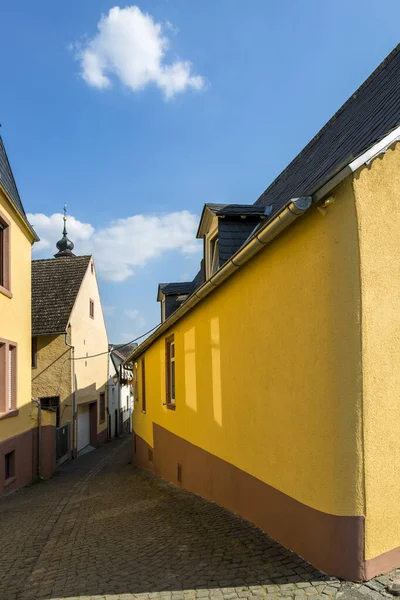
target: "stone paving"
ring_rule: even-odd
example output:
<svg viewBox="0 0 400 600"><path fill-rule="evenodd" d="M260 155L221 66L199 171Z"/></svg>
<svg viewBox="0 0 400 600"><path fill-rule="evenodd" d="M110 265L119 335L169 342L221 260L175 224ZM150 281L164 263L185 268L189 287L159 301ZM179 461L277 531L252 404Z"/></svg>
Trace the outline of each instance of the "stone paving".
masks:
<svg viewBox="0 0 400 600"><path fill-rule="evenodd" d="M137 600L221 600L252 599L375 600L390 596L385 592L386 585L400 575L400 570L361 585L343 582L325 575L245 521L216 505L171 485L151 474L130 465L130 439L124 438L92 452L65 466L51 481L39 483L0 499L0 600Z"/></svg>

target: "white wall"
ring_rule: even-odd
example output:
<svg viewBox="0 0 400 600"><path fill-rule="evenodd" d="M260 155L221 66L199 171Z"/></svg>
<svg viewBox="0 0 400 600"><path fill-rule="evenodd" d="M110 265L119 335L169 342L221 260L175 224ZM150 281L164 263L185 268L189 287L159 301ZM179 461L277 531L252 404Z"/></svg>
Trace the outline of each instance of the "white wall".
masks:
<svg viewBox="0 0 400 600"><path fill-rule="evenodd" d="M90 401L99 400L99 392L106 392L106 402L107 400L108 358L108 340L94 266L92 274L91 265L94 259L91 258L74 306L70 317L71 333L71 342L75 349L75 358L84 357L83 360L75 360L74 364L76 383L76 397L77 405ZM99 424L99 404L98 406L98 432L103 431L107 426L107 414L104 424ZM94 318L90 318L90 300L94 301ZM95 358L84 359L85 357L94 355L103 353Z"/></svg>
<svg viewBox="0 0 400 600"><path fill-rule="evenodd" d="M118 434L121 435L126 430L131 431L132 429L131 417L133 408L134 405L130 387L126 385L122 385L118 382L114 383L113 378L116 373L115 367L110 356L109 361L109 378L108 382L109 398L109 412L111 419L111 438L115 437L116 430L115 425L116 414L115 411L119 413L122 412L123 431L118 430Z"/></svg>

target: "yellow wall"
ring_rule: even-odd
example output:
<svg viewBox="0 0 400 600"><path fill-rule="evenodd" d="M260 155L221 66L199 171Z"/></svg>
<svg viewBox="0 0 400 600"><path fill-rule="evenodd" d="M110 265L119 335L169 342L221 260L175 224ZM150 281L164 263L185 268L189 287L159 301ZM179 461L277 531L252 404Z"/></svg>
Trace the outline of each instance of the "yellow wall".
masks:
<svg viewBox="0 0 400 600"><path fill-rule="evenodd" d="M32 410L30 373L31 367L31 245L33 238L0 188L0 210L11 222L10 240L11 248L11 291L14 297L10 298L0 292L0 337L17 343L17 384L18 388L17 401L17 407L20 411L18 416L0 420L0 441L23 432L31 427L30 415Z"/></svg>
<svg viewBox="0 0 400 600"><path fill-rule="evenodd" d="M71 330L71 342L75 349L75 358L84 357L104 353L100 356L86 360L74 360L74 375L76 379L76 395L77 405L99 399L100 392L105 392L107 397L108 363L108 341L99 292L95 273L91 273L90 263L84 278L73 309L70 320ZM89 315L89 299L94 300L94 320ZM98 433L107 428L107 413L104 424L98 424Z"/></svg>
<svg viewBox="0 0 400 600"><path fill-rule="evenodd" d="M335 191L335 202L325 217L314 207L295 224L180 320L145 352L146 370L147 414L135 409L133 418L135 432L153 446L152 427L154 422L196 445L233 464L288 495L316 509L338 515L363 515L361 420L361 375L359 262L356 217L351 179L347 179ZM165 336L175 334L176 362L176 411L170 411L163 404L165 400Z"/></svg>
<svg viewBox="0 0 400 600"><path fill-rule="evenodd" d="M65 335L59 335L57 336L41 336L37 337L37 367L32 370L32 395L36 398L55 396L60 396L60 422L62 426L67 422L72 422L73 398L72 392L71 359L71 350L65 343Z"/></svg>
<svg viewBox="0 0 400 600"><path fill-rule="evenodd" d="M400 480L399 476L400 450L400 253L400 143L359 172L354 181L354 186L359 226L362 300L363 396L365 459L366 533L366 559L372 558L384 552L400 546Z"/></svg>

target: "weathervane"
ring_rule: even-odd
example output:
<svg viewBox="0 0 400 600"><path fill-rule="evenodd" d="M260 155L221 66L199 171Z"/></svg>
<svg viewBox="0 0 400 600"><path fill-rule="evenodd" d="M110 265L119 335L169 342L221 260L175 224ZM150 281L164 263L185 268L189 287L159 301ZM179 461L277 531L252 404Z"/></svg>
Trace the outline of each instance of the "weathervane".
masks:
<svg viewBox="0 0 400 600"><path fill-rule="evenodd" d="M75 255L71 252L74 248L74 244L68 239L67 235L68 235L66 226L67 218L67 206L65 203L63 206L63 213L64 211L63 220L64 224L63 229L63 236L61 240L56 244L58 251L54 256L57 257L66 256L70 256L74 257Z"/></svg>

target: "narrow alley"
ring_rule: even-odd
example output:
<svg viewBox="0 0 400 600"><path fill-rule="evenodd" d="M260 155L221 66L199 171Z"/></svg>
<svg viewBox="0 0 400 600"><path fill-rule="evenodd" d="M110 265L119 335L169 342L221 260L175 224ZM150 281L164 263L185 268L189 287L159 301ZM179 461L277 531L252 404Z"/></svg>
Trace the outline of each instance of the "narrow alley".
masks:
<svg viewBox="0 0 400 600"><path fill-rule="evenodd" d="M169 484L150 473L134 468L130 463L130 436L99 448L67 465L50 481L33 485L0 500L0 562L1 566L0 600L68 599L113 600L154 599L189 600L196 598L231 600L254 597L279 598L297 598L311 596L315 600L333 598L380 598L385 595L383 578L358 586L327 577L245 521L216 505Z"/></svg>

